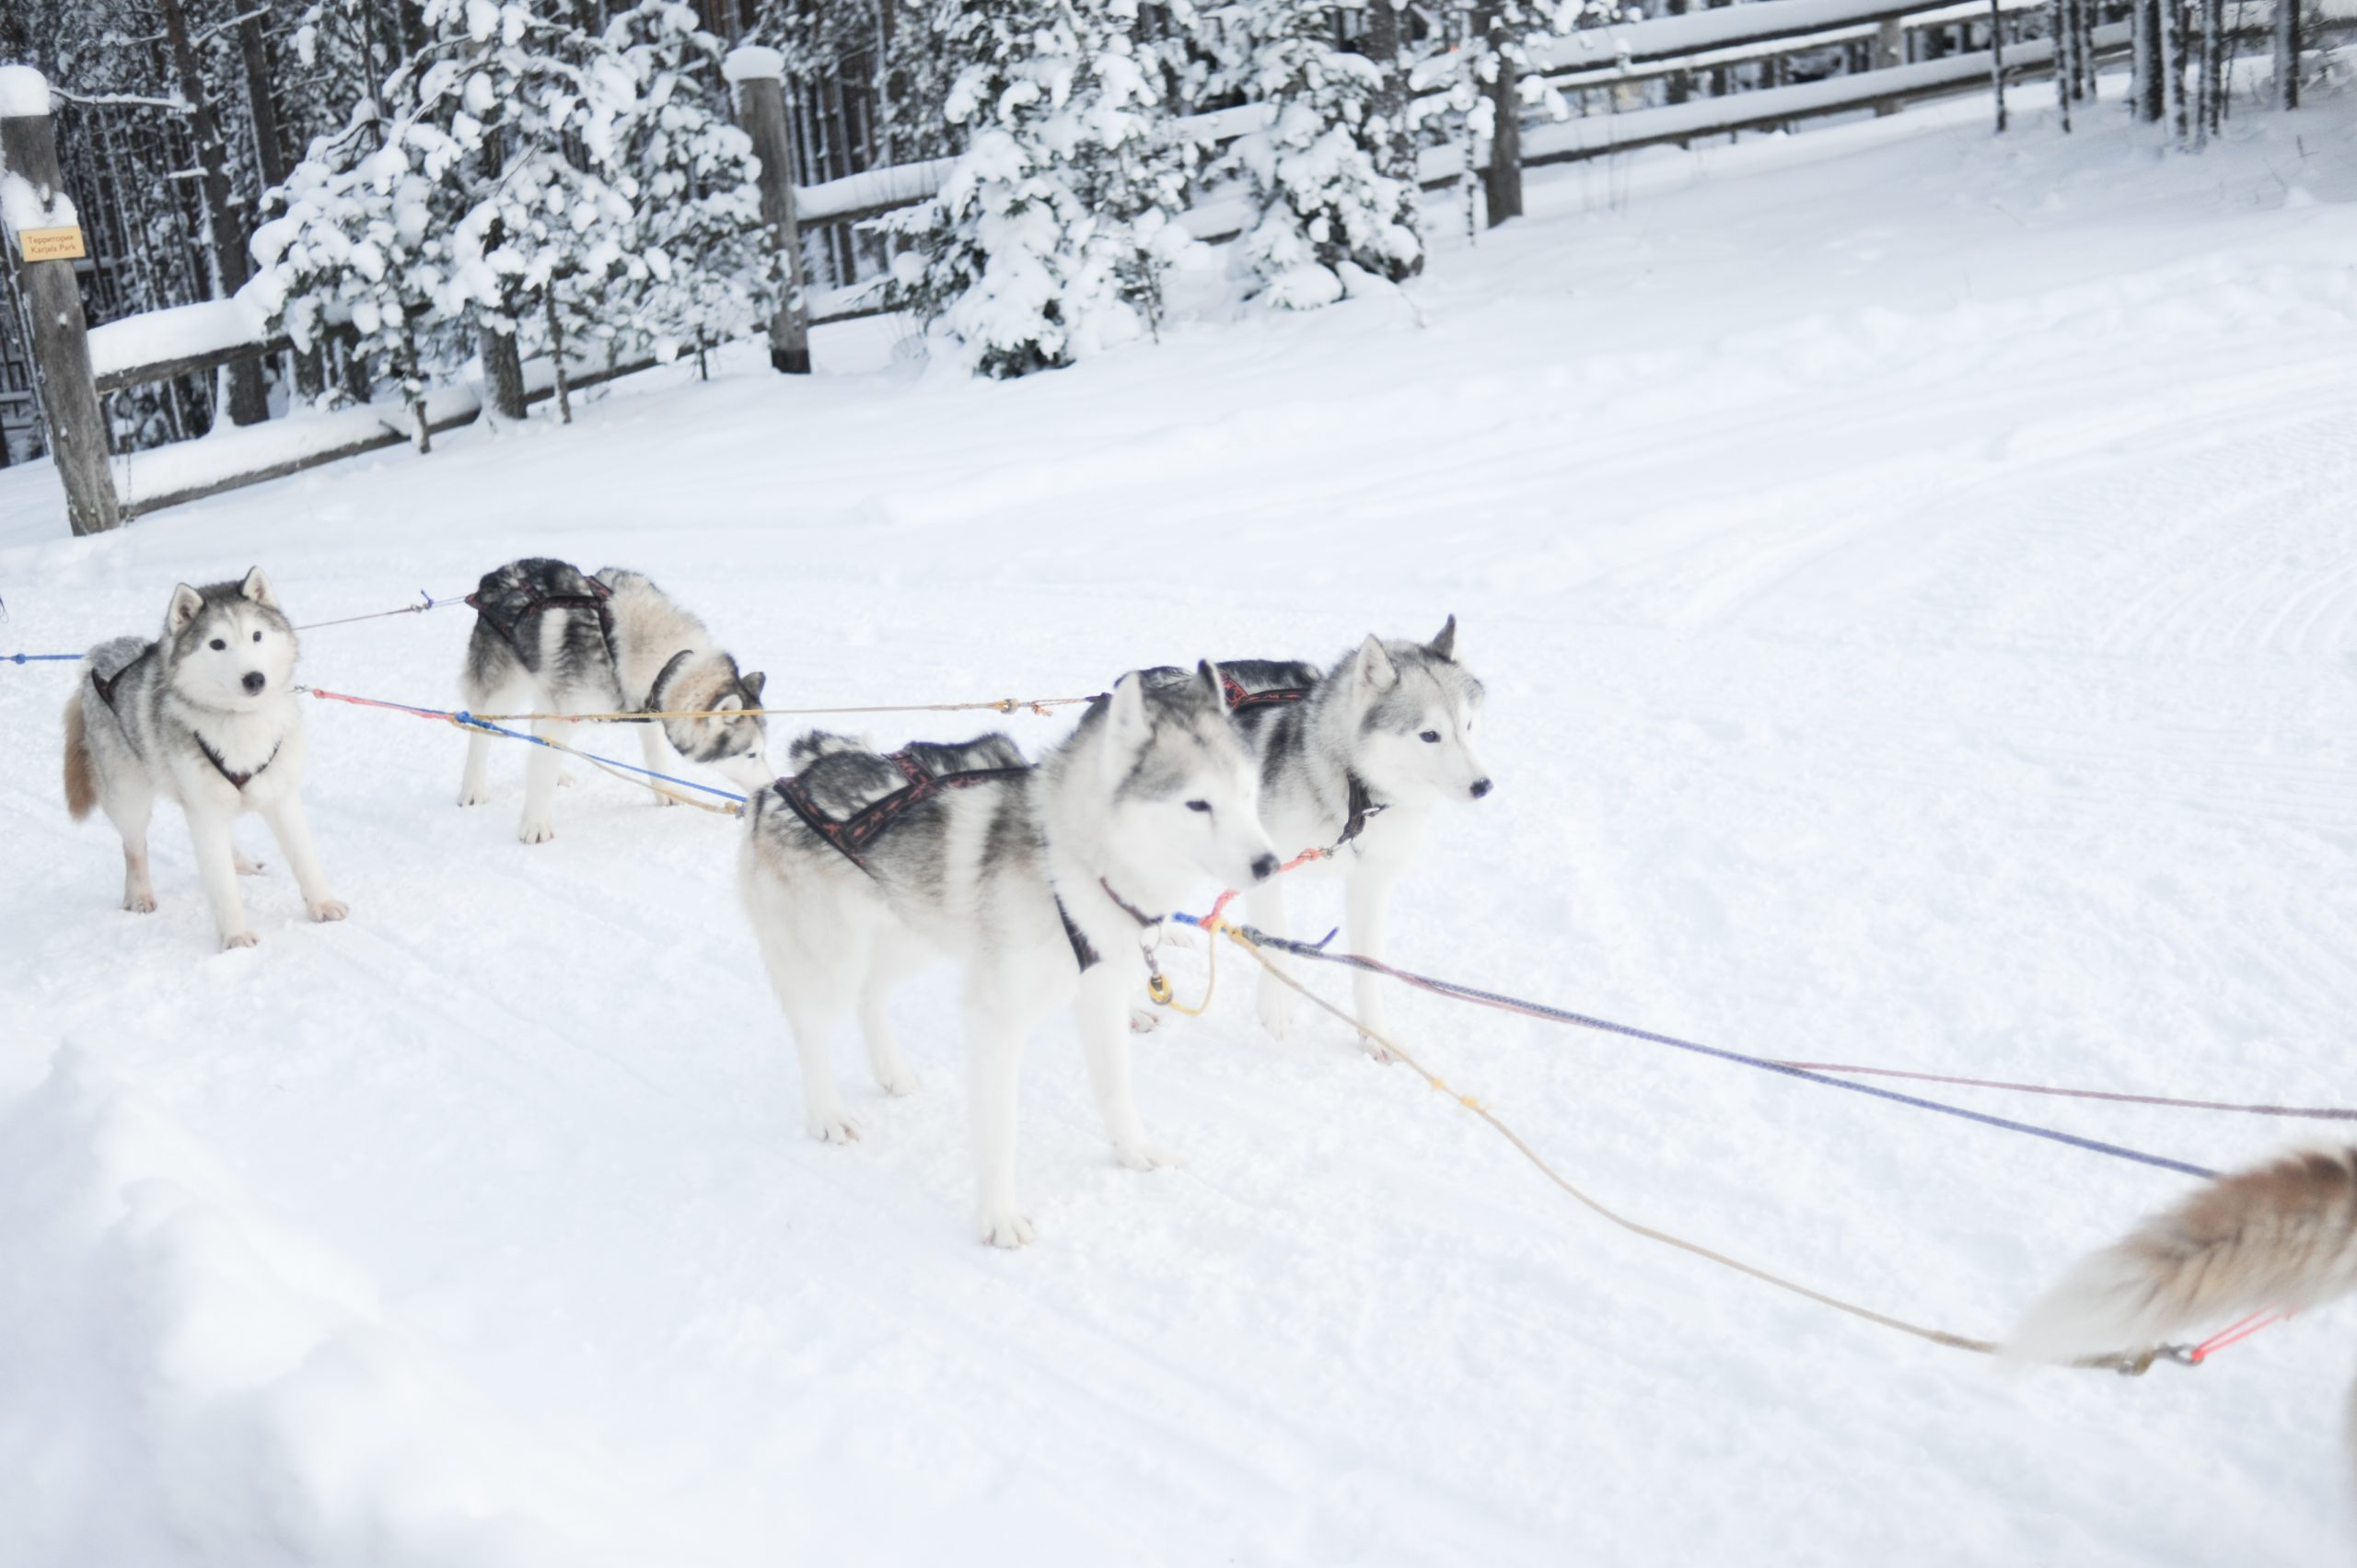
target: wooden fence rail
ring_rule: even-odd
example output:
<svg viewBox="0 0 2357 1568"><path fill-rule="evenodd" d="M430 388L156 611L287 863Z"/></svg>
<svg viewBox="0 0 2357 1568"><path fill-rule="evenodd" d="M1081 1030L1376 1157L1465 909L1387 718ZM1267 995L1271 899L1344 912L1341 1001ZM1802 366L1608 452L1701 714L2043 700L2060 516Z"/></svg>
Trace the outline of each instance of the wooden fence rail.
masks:
<svg viewBox="0 0 2357 1568"><path fill-rule="evenodd" d="M1546 42L1533 64L1559 90L1597 91L1674 73L1786 56L1871 38L1876 68L1808 82L1573 119L1524 129L1515 161L1519 168L1543 166L1868 109L1885 112L1907 103L1987 88L1991 57L1983 50L1904 64L1903 34L1987 24L1988 6L1901 0L1754 0L1746 4L1579 32ZM415 427L403 408L378 403L250 426L110 459L100 446L52 436L76 533L155 510L412 440ZM955 160L941 158L871 170L808 186L792 183L793 151L775 118L777 81L770 51L740 50L731 64L741 112L751 111L764 161L764 215L796 268L788 304L770 331L772 363L783 371L807 370L807 327L878 313L873 282L803 297L795 232L854 224L931 199ZM70 406L76 380L94 396L287 351L243 299L180 306L82 332L77 305L69 329L35 341L45 392L55 383ZM1253 103L1180 119L1178 134L1205 145L1222 145L1268 123L1267 107ZM473 422L482 411L474 388L441 388L427 395L425 427L435 434ZM1247 215L1234 196L1213 192L1187 215L1188 226L1206 240L1232 237ZM2009 82L2051 75L2053 44L2044 38L2009 41L2003 57ZM1461 148L1425 148L1417 172L1427 191L1455 185L1466 172ZM2337 33L2357 24L2357 0L2303 0L2313 26ZM2271 6L2249 6L2230 34L2235 46L2271 39ZM652 360L569 369L567 384L579 388L650 367ZM2130 46L2125 23L2095 29L2097 59L2116 57ZM20 116L0 119L11 146L48 134ZM527 365L527 400L551 395L552 366ZM2046 0L1996 0L2003 13L2041 11ZM19 281L67 265L19 263ZM1476 168L1485 173L1491 150L1476 148ZM0 105L22 107L21 92Z"/></svg>

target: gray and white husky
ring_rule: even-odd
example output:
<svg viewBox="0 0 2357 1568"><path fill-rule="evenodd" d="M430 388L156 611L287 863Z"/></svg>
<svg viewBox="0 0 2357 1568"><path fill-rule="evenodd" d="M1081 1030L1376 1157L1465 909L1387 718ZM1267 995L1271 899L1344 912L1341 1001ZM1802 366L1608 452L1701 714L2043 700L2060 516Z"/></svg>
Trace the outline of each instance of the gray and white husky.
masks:
<svg viewBox="0 0 2357 1568"><path fill-rule="evenodd" d="M485 574L469 602L478 610L460 681L464 699L472 711L714 713L722 716L653 720L639 726L646 768L658 773L677 771L665 745L689 761L710 767L750 792L768 783L765 723L760 715L729 716L761 703L766 675L742 672L700 621L641 574L610 567L590 577L565 562L528 557ZM535 746L527 757L525 802L517 836L528 844L552 839L560 753ZM489 799L488 760L492 736L471 732L458 804L470 807ZM563 720L542 720L534 728L545 738L562 738Z"/></svg>
<svg viewBox="0 0 2357 1568"><path fill-rule="evenodd" d="M1257 672L1261 679L1229 685L1229 699L1258 755L1262 819L1283 852L1333 848L1329 865L1345 876L1345 947L1362 957L1382 957L1390 889L1416 855L1434 809L1444 801L1479 801L1493 784L1474 744L1485 689L1459 660L1454 615L1428 644L1368 636L1359 647L1322 673L1310 665L1230 665L1231 675ZM1248 921L1265 931L1286 935L1283 877L1249 891L1244 903ZM1294 993L1264 972L1259 991L1259 1014L1266 1028L1282 1039L1291 1021ZM1361 970L1354 975L1356 1016L1373 1031L1388 1029L1381 977Z"/></svg>
<svg viewBox="0 0 2357 1568"><path fill-rule="evenodd" d="M981 1237L997 1247L1021 1246L1035 1237L1016 1191L1018 1070L1028 1036L1058 1006L1072 1006L1099 1109L1118 1158L1138 1170L1171 1163L1148 1137L1132 1098L1126 1016L1149 974L1142 939L1203 879L1240 888L1266 879L1279 864L1258 816L1254 757L1225 710L1217 673L1206 663L1186 682L1152 684L1134 671L1090 706L1072 734L1032 768L1004 736L878 756L836 737L807 736L791 751L802 771L753 796L739 865L740 893L799 1054L807 1130L821 1140L846 1141L858 1135L838 1096L829 1061L830 1036L845 1012L857 1011L877 1080L888 1093L905 1093L914 1083L889 1029L885 1005L892 984L934 956L961 962ZM861 813L889 798L901 807L889 825L864 839Z"/></svg>
<svg viewBox="0 0 2357 1568"><path fill-rule="evenodd" d="M187 819L203 887L225 948L254 946L236 877L262 870L236 851L231 828L239 813L254 810L270 822L314 921L342 921L349 911L331 895L314 850L299 795L308 748L292 680L297 639L261 568L238 581L174 588L159 641L119 637L90 649L64 710L64 780L68 809L76 821L101 806L122 836L125 866L123 908L143 913L155 911L146 833L157 796L179 801Z"/></svg>

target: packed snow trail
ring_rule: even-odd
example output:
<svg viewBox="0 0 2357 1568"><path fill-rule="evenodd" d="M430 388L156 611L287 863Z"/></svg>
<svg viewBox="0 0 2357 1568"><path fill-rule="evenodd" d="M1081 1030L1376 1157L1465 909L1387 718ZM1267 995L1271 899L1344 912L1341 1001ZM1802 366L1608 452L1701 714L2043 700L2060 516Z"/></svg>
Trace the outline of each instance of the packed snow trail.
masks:
<svg viewBox="0 0 2357 1568"><path fill-rule="evenodd" d="M2346 98L2286 117L2245 112L2204 157L2166 157L2122 128L1986 135L1982 105L1533 179L1530 220L1441 252L1416 292L1295 318L1226 321L1209 279L1162 343L1009 386L909 373L883 320L819 333L819 376L648 374L578 413L335 466L70 541L45 465L0 473L0 587L8 650L65 651L158 622L171 586L265 565L298 621L377 611L527 552L645 569L795 701L842 705L1096 691L1127 667L1220 656L1336 656L1367 631L1426 636L1453 610L1489 700L1493 797L1441 819L1393 913L1395 962L1759 1055L2293 1104L2343 1104L2357 989L2357 578L2346 499L2357 491L2357 150ZM953 981L931 974L895 1010L924 1089L902 1101L845 1085L868 1136L847 1150L804 1137L789 1044L734 902L732 825L587 776L543 847L514 841L521 747L497 759L491 808L454 807L463 738L400 715L315 706L310 816L350 921L310 927L280 868L247 888L260 948L218 955L176 814L154 830L158 914L122 914L115 840L61 809L55 727L70 666L1 668L0 997L0 1563L1020 1562L2133 1565L2339 1562L2350 1552L2334 1392L2350 1363L2346 1311L2304 1315L2195 1371L2021 1373L1884 1333L1598 1225L1407 1072L1369 1062L1330 1021L1267 1040L1232 968L1213 1010L1140 1041L1140 1104L1188 1166L1145 1178L1111 1166L1069 1033L1051 1028L1028 1057L1020 1167L1042 1241L1013 1257L975 1246ZM1993 1335L2071 1259L2186 1189L2180 1177L1402 992L1401 1040L1616 1210L1897 1316ZM302 677L339 691L449 707L467 617L433 613L314 630ZM2055 1126L2225 1169L2292 1135L2252 1120L2144 1106L2038 1104ZM1037 748L1070 719L947 714L864 720L881 741L1004 727ZM1325 931L1340 898L1313 883L1294 898L1301 935Z"/></svg>

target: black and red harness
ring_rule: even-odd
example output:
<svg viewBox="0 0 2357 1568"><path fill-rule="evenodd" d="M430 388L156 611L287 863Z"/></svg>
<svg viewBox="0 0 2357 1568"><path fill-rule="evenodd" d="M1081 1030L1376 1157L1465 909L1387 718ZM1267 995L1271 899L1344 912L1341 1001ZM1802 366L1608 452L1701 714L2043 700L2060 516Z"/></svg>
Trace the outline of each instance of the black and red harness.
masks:
<svg viewBox="0 0 2357 1568"><path fill-rule="evenodd" d="M1283 661L1251 660L1218 667L1225 703L1231 714L1304 701L1308 697L1319 675L1314 666ZM1366 784L1354 772L1345 770L1346 810L1344 826L1339 837L1326 852L1329 854L1356 840L1371 818L1387 807L1375 801ZM1269 679L1270 685L1249 685L1236 672L1242 671L1255 680Z"/></svg>
<svg viewBox="0 0 2357 1568"><path fill-rule="evenodd" d="M1019 762L934 771L913 747L882 756L908 782L840 820L829 817L800 776L781 776L774 783L776 792L805 825L872 878L876 874L865 853L906 810L947 790L963 788L1028 773L1032 765ZM1075 924L1060 897L1056 898L1057 912L1079 969L1083 973L1100 961L1100 955ZM937 749L942 751L971 752L971 746Z"/></svg>
<svg viewBox="0 0 2357 1568"><path fill-rule="evenodd" d="M587 593L557 589L542 580L523 579L497 595L486 596L480 588L462 599L522 656L526 652L517 632L529 618L548 610L588 610L597 615L602 640L608 653L618 692L627 701L627 692L621 692L621 668L610 607L612 587L596 575L580 574ZM682 649L675 653L656 675L638 710L642 715L662 712L661 694L666 685L691 656L691 650ZM641 716L621 722L655 722Z"/></svg>

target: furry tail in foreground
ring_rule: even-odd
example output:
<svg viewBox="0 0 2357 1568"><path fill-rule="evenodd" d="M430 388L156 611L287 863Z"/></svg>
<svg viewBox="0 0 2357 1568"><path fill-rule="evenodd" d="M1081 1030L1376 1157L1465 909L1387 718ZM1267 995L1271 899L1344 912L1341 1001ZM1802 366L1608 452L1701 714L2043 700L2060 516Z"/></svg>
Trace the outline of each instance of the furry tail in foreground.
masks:
<svg viewBox="0 0 2357 1568"><path fill-rule="evenodd" d="M2154 1344L2192 1327L2212 1324L2258 1310L2301 1310L2357 1290L2357 1147L2294 1154L2264 1167L2227 1176L2140 1225L2124 1239L2081 1260L2029 1308L2005 1347L2007 1355L2023 1360L2059 1361Z"/></svg>
<svg viewBox="0 0 2357 1568"><path fill-rule="evenodd" d="M73 820L85 820L99 801L95 763L87 743L82 692L79 685L68 700L64 712L64 784L67 807Z"/></svg>

